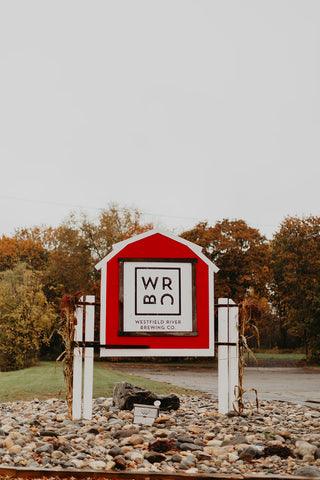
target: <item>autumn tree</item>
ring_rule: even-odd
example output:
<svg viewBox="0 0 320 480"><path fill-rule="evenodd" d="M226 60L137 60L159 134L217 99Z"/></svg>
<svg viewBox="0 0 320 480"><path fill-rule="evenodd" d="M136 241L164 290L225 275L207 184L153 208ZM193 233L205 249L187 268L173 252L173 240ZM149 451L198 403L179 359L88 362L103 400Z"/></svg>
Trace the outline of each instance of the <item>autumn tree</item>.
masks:
<svg viewBox="0 0 320 480"><path fill-rule="evenodd" d="M92 285L92 262L91 253L86 241L83 237L79 226L72 216L56 228L49 227L44 232L44 240L48 253L48 261L45 276L47 285L51 290L51 297L60 299L63 294L82 290L89 293Z"/></svg>
<svg viewBox="0 0 320 480"><path fill-rule="evenodd" d="M7 269L11 269L16 265L21 262L25 263L35 270L41 270L45 268L47 257L47 253L40 239L41 238L33 238L21 232L12 237L8 237L3 235L0 239L0 271L3 271Z"/></svg>
<svg viewBox="0 0 320 480"><path fill-rule="evenodd" d="M46 281L46 292L49 299L55 302L58 309L62 296L66 294L72 295L76 292L81 291L85 294L94 294L99 302L100 288L100 274L95 269L96 263L111 251L114 244L152 228L152 224L142 224L141 215L138 211L125 208L120 209L117 205L112 204L108 209L102 210L97 219L90 220L86 215L76 216L72 214L57 228L48 228L42 231L41 235L42 241L48 252L48 261L45 275ZM50 351L54 350L58 354L62 348L59 336L53 336Z"/></svg>
<svg viewBox="0 0 320 480"><path fill-rule="evenodd" d="M97 262L106 256L112 249L113 245L134 236L146 232L154 227L151 223L143 224L141 214L137 209L121 208L116 204L110 204L109 209L103 209L96 220L90 220L87 216L83 216L80 225L81 232L90 250L93 261Z"/></svg>
<svg viewBox="0 0 320 480"><path fill-rule="evenodd" d="M307 218L288 217L281 223L280 230L275 234L271 244L271 252L273 276L272 288L274 305L277 309L281 323L283 342L285 344L287 333L292 334L301 339L306 347L308 359L320 362L320 289L319 285L320 273L320 217L311 216Z"/></svg>
<svg viewBox="0 0 320 480"><path fill-rule="evenodd" d="M53 296L60 299L64 293L72 294L79 290L85 293L97 293L97 284L99 277L94 267L97 262L111 251L113 245L134 235L153 228L151 224L142 224L141 215L138 211L125 208L121 209L113 203L108 209L102 210L97 219L90 220L86 215L76 216L72 214L59 226L55 228L50 227L42 230L41 235L41 240L47 251L48 256L46 272L47 283L50 287Z"/></svg>
<svg viewBox="0 0 320 480"><path fill-rule="evenodd" d="M222 297L227 297L232 299L237 302L242 301L249 289L253 289L255 293L261 297L267 297L267 286L270 278L269 261L269 247L266 238L260 234L258 230L248 226L244 220L231 220L225 219L216 223L214 227L209 226L207 222L202 222L198 224L192 229L182 234L182 237L201 246L206 256L218 266L220 270L216 276L215 289L217 298Z"/></svg>
<svg viewBox="0 0 320 480"><path fill-rule="evenodd" d="M41 345L48 340L48 336L56 317L53 309L48 302L44 293L40 274L33 271L24 264L19 264L0 273L0 370L4 371L20 369L34 365L37 361L39 356Z"/></svg>

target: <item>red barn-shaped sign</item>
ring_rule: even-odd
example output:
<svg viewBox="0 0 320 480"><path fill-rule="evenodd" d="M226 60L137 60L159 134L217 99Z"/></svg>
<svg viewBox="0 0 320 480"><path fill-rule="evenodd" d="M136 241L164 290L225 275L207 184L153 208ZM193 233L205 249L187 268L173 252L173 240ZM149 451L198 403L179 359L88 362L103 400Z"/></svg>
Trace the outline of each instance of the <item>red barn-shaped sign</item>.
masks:
<svg viewBox="0 0 320 480"><path fill-rule="evenodd" d="M113 251L97 264L96 268L101 271L101 317L100 334L101 356L214 356L214 274L218 269L202 252L201 247L181 238L155 230L152 230L114 245Z"/></svg>

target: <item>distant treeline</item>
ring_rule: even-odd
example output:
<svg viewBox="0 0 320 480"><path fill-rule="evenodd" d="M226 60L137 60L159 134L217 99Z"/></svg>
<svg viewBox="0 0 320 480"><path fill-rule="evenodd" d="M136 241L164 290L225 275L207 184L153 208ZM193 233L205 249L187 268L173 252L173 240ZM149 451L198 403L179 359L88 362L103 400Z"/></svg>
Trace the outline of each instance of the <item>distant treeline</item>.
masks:
<svg viewBox="0 0 320 480"><path fill-rule="evenodd" d="M140 211L112 205L93 220L84 215L76 216L72 214L59 227L42 226L17 230L12 236L1 236L0 244L0 369L18 368L35 363L41 353L56 355L61 347L58 337L54 335L48 340L58 322L60 301L64 293L73 294L79 291L99 297L100 273L95 270L94 265L111 251L113 244L152 229L154 225L143 223ZM256 305L260 313L256 321L262 347L283 349L304 348L309 361L320 363L320 217L286 217L271 240L267 240L256 228L252 228L243 220L222 219L213 225L201 221L190 230L180 233L182 237L201 246L205 255L220 268L215 280L215 298L228 297L239 303L250 301Z"/></svg>

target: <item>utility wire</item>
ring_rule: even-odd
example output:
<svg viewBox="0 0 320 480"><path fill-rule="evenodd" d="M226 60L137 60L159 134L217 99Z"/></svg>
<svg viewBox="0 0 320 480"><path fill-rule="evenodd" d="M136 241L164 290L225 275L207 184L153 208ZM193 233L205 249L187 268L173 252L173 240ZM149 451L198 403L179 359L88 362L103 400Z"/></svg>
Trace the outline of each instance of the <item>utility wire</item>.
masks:
<svg viewBox="0 0 320 480"><path fill-rule="evenodd" d="M30 199L19 197L14 197L4 196L0 195L0 199L17 201L33 203L46 204L66 207L71 208L87 209L98 210L103 210L106 208L104 207L90 206L86 206L77 204L73 204L61 202L52 201L35 199ZM144 215L161 217L181 219L198 220L198 217L182 216L167 215L163 214L148 212L144 212L137 208L137 211ZM123 213L128 210L134 210L133 208L129 208L125 210L120 209L117 211Z"/></svg>
<svg viewBox="0 0 320 480"><path fill-rule="evenodd" d="M105 207L90 206L86 206L77 204L73 204L62 202L53 201L36 199L30 199L21 197L11 196L6 196L0 195L0 199L14 201L42 204L52 205L86 210L90 209L91 210L99 211L105 210ZM191 220L199 222L200 221L199 217L185 216L172 215L156 213L142 211L138 207L137 210L142 215L163 218L168 218L184 220ZM255 224L256 228L267 227L275 228L279 225L271 224ZM124 213L129 210L135 210L132 208L128 208L125 210L119 209L119 213Z"/></svg>

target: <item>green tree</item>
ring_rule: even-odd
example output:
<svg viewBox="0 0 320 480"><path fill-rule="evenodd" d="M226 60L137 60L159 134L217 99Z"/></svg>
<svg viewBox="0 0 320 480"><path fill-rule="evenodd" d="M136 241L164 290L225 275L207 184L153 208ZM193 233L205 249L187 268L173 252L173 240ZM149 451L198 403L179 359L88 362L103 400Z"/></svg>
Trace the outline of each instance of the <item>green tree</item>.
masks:
<svg viewBox="0 0 320 480"><path fill-rule="evenodd" d="M236 302L242 301L249 290L253 289L256 295L262 297L266 297L268 292L268 283L270 278L269 259L269 246L265 237L261 235L257 229L248 226L244 220L231 220L225 219L216 223L214 227L209 226L206 221L198 224L191 230L183 233L182 237L203 247L204 252L220 269L216 277L215 286L216 297L227 297L232 299Z"/></svg>
<svg viewBox="0 0 320 480"><path fill-rule="evenodd" d="M42 288L41 275L31 270L24 264L19 264L12 268L0 273L0 370L4 371L24 368L35 364L38 360L41 345L48 340L49 334L56 316L52 307L48 303Z"/></svg>
<svg viewBox="0 0 320 480"><path fill-rule="evenodd" d="M307 218L288 217L281 223L280 230L275 234L271 244L271 252L273 276L272 290L274 303L281 321L282 340L285 344L287 334L293 334L296 338L300 338L305 345L308 359L320 361L320 292L319 288L320 270L320 217L311 216Z"/></svg>

